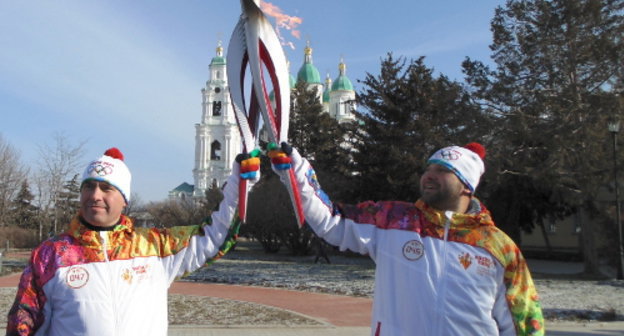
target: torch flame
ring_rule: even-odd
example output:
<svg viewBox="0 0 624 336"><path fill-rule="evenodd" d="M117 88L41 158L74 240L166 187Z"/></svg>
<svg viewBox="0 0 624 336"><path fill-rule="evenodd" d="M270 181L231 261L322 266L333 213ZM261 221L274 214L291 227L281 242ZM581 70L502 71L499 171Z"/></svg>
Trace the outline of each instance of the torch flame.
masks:
<svg viewBox="0 0 624 336"><path fill-rule="evenodd" d="M268 2L261 1L260 6L261 10L267 15L275 18L276 22L276 32L283 46L284 45L288 45L291 49L295 50L294 44L285 40L281 34L280 27L290 31L291 35L300 40L301 33L296 27L303 22L302 18L285 14L283 12L280 8L273 4Z"/></svg>

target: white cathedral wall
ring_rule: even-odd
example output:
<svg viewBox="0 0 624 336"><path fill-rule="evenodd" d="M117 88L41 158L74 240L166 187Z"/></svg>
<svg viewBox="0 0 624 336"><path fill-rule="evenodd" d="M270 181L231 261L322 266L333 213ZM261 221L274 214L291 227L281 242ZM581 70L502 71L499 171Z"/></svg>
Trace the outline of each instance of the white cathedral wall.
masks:
<svg viewBox="0 0 624 336"><path fill-rule="evenodd" d="M353 109L355 109L355 93L352 91L331 91L330 94L330 98L329 105L330 115L339 121L339 122L354 121L355 117L351 111Z"/></svg>

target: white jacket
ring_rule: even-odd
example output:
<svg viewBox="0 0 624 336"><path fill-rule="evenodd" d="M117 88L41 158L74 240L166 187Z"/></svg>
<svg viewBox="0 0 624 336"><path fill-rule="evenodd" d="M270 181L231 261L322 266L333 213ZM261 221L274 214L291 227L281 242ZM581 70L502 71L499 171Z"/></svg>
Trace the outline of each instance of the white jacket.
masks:
<svg viewBox="0 0 624 336"><path fill-rule="evenodd" d="M369 255L376 263L375 289L371 328L372 335L396 336L431 335L449 336L486 335L543 335L544 329L542 313L535 289L525 262L520 252L511 239L494 226L488 211L474 198L472 204L472 214L442 213L429 207L420 200L417 204L402 202L365 202L355 206L333 204L321 189L312 166L293 149L292 157L297 183L300 189L306 221L318 235L332 245Z"/></svg>
<svg viewBox="0 0 624 336"><path fill-rule="evenodd" d="M185 226L162 229L135 228L131 220L125 215L113 231L92 231L87 229L76 216L65 233L45 241L33 251L30 263L22 275L15 303L9 313L7 335L43 335L60 336L83 335L96 336L167 335L168 320L167 307L167 290L176 277L196 269L220 252L220 247L228 237L228 231L235 214L238 198L238 173L229 178L219 210L213 213L206 225Z"/></svg>

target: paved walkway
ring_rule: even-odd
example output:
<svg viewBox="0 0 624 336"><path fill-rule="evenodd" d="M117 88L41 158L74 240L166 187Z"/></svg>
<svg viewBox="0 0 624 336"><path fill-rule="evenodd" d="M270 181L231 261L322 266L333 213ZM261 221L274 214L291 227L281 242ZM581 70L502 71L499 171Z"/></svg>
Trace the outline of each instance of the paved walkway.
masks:
<svg viewBox="0 0 624 336"><path fill-rule="evenodd" d="M170 293L215 297L234 300L252 302L296 312L303 315L309 316L333 326L346 327L368 326L370 322L372 303L372 299L354 297L304 292L289 290L247 286L233 285L180 282L175 282L170 289Z"/></svg>
<svg viewBox="0 0 624 336"><path fill-rule="evenodd" d="M326 323L326 326L304 327L293 328L289 327L278 328L251 326L227 327L197 326L169 326L169 335L174 336L269 336L296 335L300 336L317 335L321 334L327 336L364 336L369 335L370 331L369 325L372 299L313 293L260 287L184 282L175 282L170 289L170 293L212 297L257 303L295 312ZM624 322L597 323L587 323L583 324L566 322L555 323L549 322L547 326L549 336L624 336ZM0 287L16 287L20 276L17 274L0 278ZM0 332L5 333L1 328Z"/></svg>

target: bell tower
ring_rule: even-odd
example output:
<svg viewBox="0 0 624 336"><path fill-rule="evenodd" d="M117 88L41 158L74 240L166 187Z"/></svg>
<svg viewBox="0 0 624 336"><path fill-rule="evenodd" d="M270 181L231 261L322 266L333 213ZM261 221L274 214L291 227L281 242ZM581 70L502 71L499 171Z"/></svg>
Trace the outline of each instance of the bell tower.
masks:
<svg viewBox="0 0 624 336"><path fill-rule="evenodd" d="M202 97L202 113L201 122L195 125L196 132L195 143L195 162L193 173L195 185L194 186L193 197L200 198L205 196L205 191L211 188L213 184L221 187L231 173L233 162L236 156L241 150L241 139L230 98L226 69L226 60L223 54L223 48L220 41L216 53L209 66L210 78L206 83L205 87L201 89Z"/></svg>

